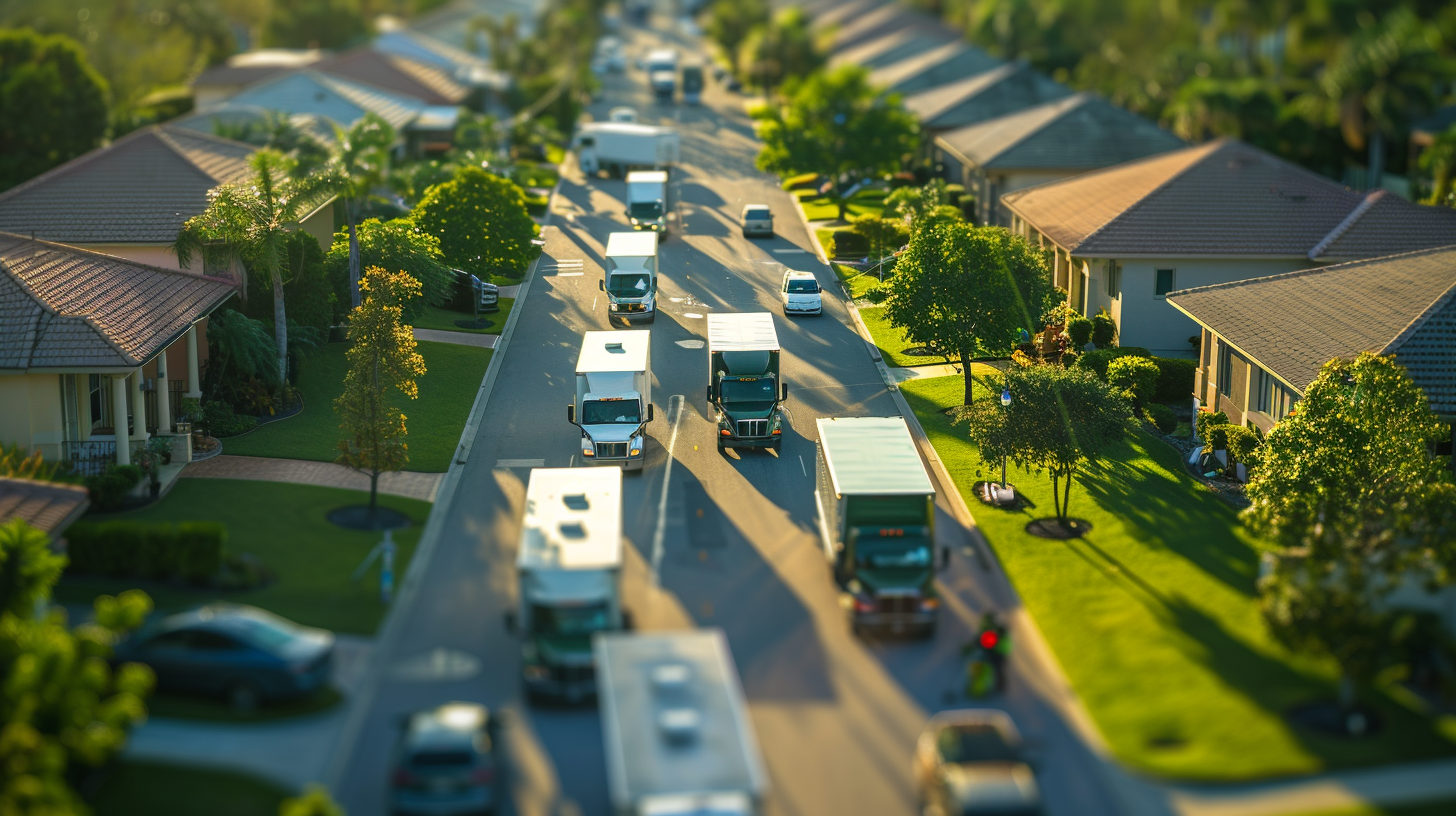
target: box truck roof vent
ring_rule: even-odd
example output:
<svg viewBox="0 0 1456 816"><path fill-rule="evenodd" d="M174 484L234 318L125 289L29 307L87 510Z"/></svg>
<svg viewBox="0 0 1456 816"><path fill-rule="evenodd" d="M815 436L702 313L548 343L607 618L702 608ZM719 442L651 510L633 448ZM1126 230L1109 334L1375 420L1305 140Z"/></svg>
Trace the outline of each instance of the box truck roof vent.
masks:
<svg viewBox="0 0 1456 816"><path fill-rule="evenodd" d="M611 353L624 353L623 344L620 342L610 342L605 345L606 350Z"/></svg>
<svg viewBox="0 0 1456 816"><path fill-rule="evenodd" d="M666 742L676 745L683 745L694 742L699 732L702 718L700 713L696 710L691 708L670 708L661 711L658 716L658 726Z"/></svg>
<svg viewBox="0 0 1456 816"><path fill-rule="evenodd" d="M579 540L587 538L587 532L583 523L579 521L564 522L559 525L559 531L563 538Z"/></svg>
<svg viewBox="0 0 1456 816"><path fill-rule="evenodd" d="M690 668L684 663L666 663L653 668L650 675L653 688L659 694L680 692L686 688L691 678Z"/></svg>
<svg viewBox="0 0 1456 816"><path fill-rule="evenodd" d="M574 511L583 512L590 509L590 502L586 493L563 494L563 502L567 508Z"/></svg>

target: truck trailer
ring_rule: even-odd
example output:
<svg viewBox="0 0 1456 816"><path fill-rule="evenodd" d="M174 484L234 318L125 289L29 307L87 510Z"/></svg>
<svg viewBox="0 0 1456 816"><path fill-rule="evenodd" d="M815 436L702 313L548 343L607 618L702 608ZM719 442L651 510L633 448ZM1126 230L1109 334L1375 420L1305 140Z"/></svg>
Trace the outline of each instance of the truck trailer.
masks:
<svg viewBox="0 0 1456 816"><path fill-rule="evenodd" d="M816 421L819 435L816 470L816 499L823 546L853 630L880 629L896 633L934 634L940 602L934 584L934 489L903 417L864 417L860 418L821 418Z"/></svg>
<svg viewBox="0 0 1456 816"><path fill-rule="evenodd" d="M604 278L599 281L599 289L607 294L608 321L619 320L629 324L634 321L654 322L656 313L658 244L659 240L655 234L638 232L618 232L609 234L605 256Z"/></svg>
<svg viewBox="0 0 1456 816"><path fill-rule="evenodd" d="M572 139L572 148L577 154L579 164L586 175L593 176L603 169L614 177L624 175L632 169L668 170L679 161L680 141L678 133L670 128L629 122L591 122L580 125Z"/></svg>
<svg viewBox="0 0 1456 816"><path fill-rule="evenodd" d="M717 421L717 446L720 453L729 447L739 448L770 447L781 450L783 417L782 402L787 399L788 387L780 382L780 347L770 313L754 313L720 313L708 315L708 371L707 402Z"/></svg>
<svg viewBox="0 0 1456 816"><path fill-rule="evenodd" d="M704 70L701 64L694 63L685 65L682 69L682 97L685 104L698 106L701 102L701 96L704 85Z"/></svg>
<svg viewBox="0 0 1456 816"><path fill-rule="evenodd" d="M666 171L634 171L626 175L628 218L634 230L655 232L662 239L666 239L668 228L668 214L670 210L668 199L668 175Z"/></svg>
<svg viewBox="0 0 1456 816"><path fill-rule="evenodd" d="M621 603L620 579L623 559L621 471L617 469L537 468L530 472L517 560L519 599L515 613L508 620L508 626L522 637L521 670L527 700L552 698L574 703L595 696L596 684L591 639L596 633L626 629L627 614Z"/></svg>
<svg viewBox="0 0 1456 816"><path fill-rule="evenodd" d="M768 789L767 776L748 714L742 687L722 629L702 629L650 634L601 633L594 637L609 795L615 816L759 816Z"/></svg>
<svg viewBox="0 0 1456 816"><path fill-rule="evenodd" d="M575 400L568 408L568 419L581 433L581 455L585 462L617 465L627 470L641 470L645 457L646 424L655 416L651 400L650 331L589 331L584 334L576 369Z"/></svg>

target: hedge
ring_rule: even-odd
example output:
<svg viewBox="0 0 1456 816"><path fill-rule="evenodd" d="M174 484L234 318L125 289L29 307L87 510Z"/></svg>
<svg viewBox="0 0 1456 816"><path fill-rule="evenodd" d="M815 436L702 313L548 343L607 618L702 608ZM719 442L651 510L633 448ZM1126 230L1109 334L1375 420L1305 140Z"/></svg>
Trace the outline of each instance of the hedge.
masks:
<svg viewBox="0 0 1456 816"><path fill-rule="evenodd" d="M1149 358L1136 355L1125 355L1108 362L1106 378L1109 384L1121 389L1140 406L1149 403L1155 395L1161 374L1159 367Z"/></svg>
<svg viewBox="0 0 1456 816"><path fill-rule="evenodd" d="M1197 361L1187 359L1156 357L1150 359L1159 366L1159 377L1154 398L1155 402L1170 403L1177 403L1192 397Z"/></svg>
<svg viewBox="0 0 1456 816"><path fill-rule="evenodd" d="M128 492L142 479L143 473L140 467L133 465L123 465L111 464L100 474L86 477L84 482L90 494L93 509L104 512L121 509L125 505Z"/></svg>
<svg viewBox="0 0 1456 816"><path fill-rule="evenodd" d="M197 585L205 585L216 577L222 562L222 548L226 538L225 526L212 522L186 522L177 524L111 521L98 523L80 522L71 526L66 533L71 571L82 573L160 580L180 580Z"/></svg>
<svg viewBox="0 0 1456 816"><path fill-rule="evenodd" d="M806 173L787 178L783 183L783 189L787 191L802 190L817 190L820 185L820 175L816 173Z"/></svg>
<svg viewBox="0 0 1456 816"><path fill-rule="evenodd" d="M1107 367L1112 360L1124 356L1150 357L1151 353L1147 349L1139 347L1114 347L1103 349L1097 349L1080 355L1075 364L1082 367L1091 369L1105 382L1107 378Z"/></svg>
<svg viewBox="0 0 1456 816"><path fill-rule="evenodd" d="M858 233L846 229L833 232L824 247L825 252L833 259L861 259L867 257L869 250L869 240Z"/></svg>
<svg viewBox="0 0 1456 816"><path fill-rule="evenodd" d="M1174 411L1166 405L1159 403L1154 403L1146 407L1145 412L1150 421L1164 434L1172 433L1178 427L1178 420Z"/></svg>

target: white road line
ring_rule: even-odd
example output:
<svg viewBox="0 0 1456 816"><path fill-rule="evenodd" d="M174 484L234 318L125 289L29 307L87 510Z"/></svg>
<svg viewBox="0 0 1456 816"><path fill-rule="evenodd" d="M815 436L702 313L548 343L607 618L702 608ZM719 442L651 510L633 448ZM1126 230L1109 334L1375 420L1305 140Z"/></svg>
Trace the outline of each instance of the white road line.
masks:
<svg viewBox="0 0 1456 816"><path fill-rule="evenodd" d="M561 271L557 271L554 277L580 277L584 275L584 272L578 271L573 272Z"/></svg>
<svg viewBox="0 0 1456 816"><path fill-rule="evenodd" d="M801 470L806 478L808 476L806 467L802 455L798 456L801 466Z"/></svg>
<svg viewBox="0 0 1456 816"><path fill-rule="evenodd" d="M496 469L521 468L527 468L544 467L545 463L545 459L498 459L495 465Z"/></svg>
<svg viewBox="0 0 1456 816"><path fill-rule="evenodd" d="M654 587L660 586L660 566L663 556L668 492L678 430L682 416L684 401L684 395L673 395L669 401L669 415L672 428L667 449L667 456L658 508L658 516L653 538L651 567L652 573L652 583ZM674 412L674 402L677 408Z"/></svg>
<svg viewBox="0 0 1456 816"><path fill-rule="evenodd" d="M780 254L808 253L808 250L800 248L778 248L771 250L773 253Z"/></svg>
<svg viewBox="0 0 1456 816"><path fill-rule="evenodd" d="M598 298L594 297L593 303L591 308L593 312L597 306Z"/></svg>

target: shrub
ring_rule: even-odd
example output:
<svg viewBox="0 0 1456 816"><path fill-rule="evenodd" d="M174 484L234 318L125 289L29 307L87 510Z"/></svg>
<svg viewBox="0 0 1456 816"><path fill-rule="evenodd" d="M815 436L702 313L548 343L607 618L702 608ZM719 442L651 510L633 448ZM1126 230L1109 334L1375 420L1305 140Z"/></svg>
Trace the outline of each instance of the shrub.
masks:
<svg viewBox="0 0 1456 816"><path fill-rule="evenodd" d="M125 521L113 521L98 523L80 522L69 528L67 534L70 569L80 573L159 580L181 580L198 585L208 584L217 576L222 560L222 549L226 536L225 528L220 524L208 522L183 523L178 525Z"/></svg>
<svg viewBox="0 0 1456 816"><path fill-rule="evenodd" d="M948 206L960 207L962 200L966 195L966 188L960 184L946 184L945 191Z"/></svg>
<svg viewBox="0 0 1456 816"><path fill-rule="evenodd" d="M534 216L544 216L546 212L549 201L548 196L539 196L528 194L524 197L528 213Z"/></svg>
<svg viewBox="0 0 1456 816"><path fill-rule="evenodd" d="M237 414L229 404L220 400L211 400L203 404L202 417L202 424L207 428L210 435L221 438L241 434L253 429L257 423L254 417Z"/></svg>
<svg viewBox="0 0 1456 816"><path fill-rule="evenodd" d="M1177 429L1179 423L1175 412L1169 407L1160 403L1154 403L1149 405L1144 409L1147 416L1162 434L1170 434Z"/></svg>
<svg viewBox="0 0 1456 816"><path fill-rule="evenodd" d="M831 258L840 259L861 259L867 257L869 250L869 241L862 235L847 229L845 230L836 230L831 236L824 248Z"/></svg>
<svg viewBox="0 0 1456 816"><path fill-rule="evenodd" d="M1259 451L1262 441L1253 429L1240 426L1229 425L1224 426L1225 448L1228 452L1230 463L1243 463L1248 469L1252 469L1258 465Z"/></svg>
<svg viewBox="0 0 1456 816"><path fill-rule="evenodd" d="M820 185L820 175L816 173L806 173L788 177L783 183L783 187L786 191L805 190L817 190Z"/></svg>
<svg viewBox="0 0 1456 816"><path fill-rule="evenodd" d="M1091 340L1098 349L1110 348L1116 341L1117 333L1116 324L1105 308L1092 318L1092 329Z"/></svg>
<svg viewBox="0 0 1456 816"><path fill-rule="evenodd" d="M1198 361L1185 359L1158 357L1150 358L1158 366L1159 372L1158 382L1153 400L1159 402L1177 403L1189 398L1192 394Z"/></svg>
<svg viewBox="0 0 1456 816"><path fill-rule="evenodd" d="M1108 366L1111 361L1118 358L1127 356L1150 357L1150 353L1146 349L1139 347L1117 347L1105 349L1099 349L1081 354L1076 361L1076 365L1091 369L1103 379L1107 379Z"/></svg>
<svg viewBox="0 0 1456 816"><path fill-rule="evenodd" d="M143 473L141 468L135 465L126 465L110 464L102 473L85 479L85 485L90 493L92 509L103 512L113 511L123 507L126 501L126 494L142 479Z"/></svg>
<svg viewBox="0 0 1456 816"><path fill-rule="evenodd" d="M1093 329L1093 324L1091 320L1079 315L1069 317L1065 330L1070 340L1070 344L1075 351L1081 352L1091 340Z"/></svg>
<svg viewBox="0 0 1456 816"><path fill-rule="evenodd" d="M1226 430L1230 427L1228 416L1222 411L1212 412L1200 411L1196 420L1198 437L1205 441L1203 452L1209 453L1227 448Z"/></svg>
<svg viewBox="0 0 1456 816"><path fill-rule="evenodd" d="M1134 400L1140 405L1150 402L1156 391L1161 370L1151 358L1132 355L1126 355L1109 361L1106 371L1106 380L1115 387L1120 389L1124 395Z"/></svg>

